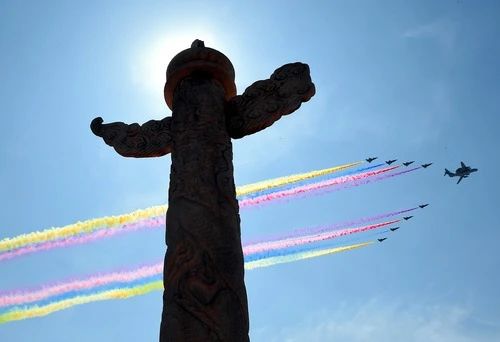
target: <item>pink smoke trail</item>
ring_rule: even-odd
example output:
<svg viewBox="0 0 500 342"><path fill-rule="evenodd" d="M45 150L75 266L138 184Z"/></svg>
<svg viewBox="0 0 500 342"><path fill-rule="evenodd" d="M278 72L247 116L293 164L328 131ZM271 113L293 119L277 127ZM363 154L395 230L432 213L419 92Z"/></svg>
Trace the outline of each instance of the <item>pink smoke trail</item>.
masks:
<svg viewBox="0 0 500 342"><path fill-rule="evenodd" d="M6 260L28 254L50 250L56 248L66 247L74 245L87 243L104 238L111 237L120 234L139 230L147 228L159 228L165 225L165 216L160 216L138 221L136 222L117 227L113 229L102 229L86 235L83 235L66 238L59 240L55 240L33 245L26 246L21 248L3 253L0 253L0 261Z"/></svg>
<svg viewBox="0 0 500 342"><path fill-rule="evenodd" d="M331 187L372 177L388 172L400 167L401 166L393 166L374 171L370 171L358 174L343 176L311 184L304 185L281 191L276 192L252 198L244 199L239 202L240 209L261 205L271 201L293 197L314 191L325 189Z"/></svg>
<svg viewBox="0 0 500 342"><path fill-rule="evenodd" d="M304 185L281 191L252 198L242 200L239 202L242 209L266 204L273 201L301 195L305 195L309 192L313 193L319 191L328 192L335 191L389 178L417 170L422 167L418 167L411 169L385 175L384 173L388 172L400 167L400 165L353 175L343 176L320 182ZM27 246L2 253L0 253L0 262L24 255L35 253L41 251L47 251L52 249L66 247L90 242L124 233L129 232L152 228L162 228L165 224L165 217L162 215L119 226L112 229L104 229L93 232L89 234L60 239Z"/></svg>
<svg viewBox="0 0 500 342"><path fill-rule="evenodd" d="M46 285L37 289L20 291L0 292L0 307L24 304L39 301L47 298L72 292L86 290L114 283L128 283L145 278L155 276L160 276L163 271L163 262L159 262L150 265L146 265L132 270L117 271L107 274L100 274L92 275L84 279L78 279L52 285ZM255 254L270 252L265 256L257 256L257 260L264 258L272 257L279 254L279 250L294 246L299 246L321 241L337 238L343 236L367 231L383 227L397 222L401 220L394 220L386 222L325 233L317 235L309 235L299 236L295 238L261 243L243 247L243 253L246 258ZM324 226L323 229L328 229L333 226ZM305 227L302 231L308 231Z"/></svg>
<svg viewBox="0 0 500 342"><path fill-rule="evenodd" d="M405 209L401 210L358 219L334 224L328 226L328 230L337 230L348 227L357 226L368 223L385 219L403 214L419 209L419 207L412 207L414 208ZM248 245L252 245L264 242L269 242L277 240L287 239L296 237L301 236L305 234L318 234L323 232L327 230L324 225L311 228L304 228L296 229L292 232L286 235L276 235L263 239L256 239L244 242L244 246Z"/></svg>
<svg viewBox="0 0 500 342"><path fill-rule="evenodd" d="M415 171L416 170L421 169L421 167L417 167L389 174L383 174L377 177L372 177L350 182L347 182L338 186L330 188L315 189L307 190L312 193L303 192L302 195L308 195L317 194L319 189L322 194L329 193L370 183L379 181ZM405 209L400 211L392 212L371 217L364 218L357 220L336 224L334 229L339 229L354 225L358 225L364 223L371 222L395 216L418 209L418 207L412 207L414 208ZM293 232L286 236L280 235L266 238L265 241L270 241L292 237L303 234L303 230L301 229ZM247 242L246 244L255 244L261 242L263 239L255 239ZM263 201L262 202L262 197L266 197L261 195L261 201L257 204L251 203L248 204L247 208L256 205L268 203ZM324 231L323 227L317 227L314 231L314 233L320 233ZM309 185L312 187L319 183L314 183ZM268 201L276 200L274 197ZM296 196L298 195L292 194L290 196ZM295 188L289 189L294 191ZM306 229L311 232L310 228ZM379 170L383 171L384 169ZM282 197L278 199L284 198Z"/></svg>
<svg viewBox="0 0 500 342"><path fill-rule="evenodd" d="M388 174L384 174L374 177L366 178L346 183L335 187L329 188L321 189L321 194L329 193L345 189L356 187L362 185L368 184L373 182L377 182L383 180L398 176L415 171L416 170L421 169L421 167L416 167L414 168L398 172ZM309 195L316 194L320 191L316 190L312 190L310 194L306 194Z"/></svg>
<svg viewBox="0 0 500 342"><path fill-rule="evenodd" d="M267 252L279 249L283 249L295 246L301 245L338 238L344 236L367 231L387 226L399 222L400 220L389 221L360 227L331 231L320 234L309 235L268 242L264 242L244 247L244 255L246 256L252 254ZM323 227L324 230L330 230L332 226Z"/></svg>
<svg viewBox="0 0 500 342"><path fill-rule="evenodd" d="M54 296L70 292L84 290L105 285L111 283L126 283L143 278L145 278L161 274L163 271L163 261L149 266L144 266L137 269L123 272L117 272L101 275L95 275L86 279L70 281L71 282L62 283L29 292L16 292L1 296L0 297L0 307L23 304L42 300Z"/></svg>
<svg viewBox="0 0 500 342"><path fill-rule="evenodd" d="M382 180L387 179L409 173L422 168L422 167L418 166L420 167L416 167L402 171L392 173L371 178L367 178L359 180L346 184L345 186L334 189L334 190L338 190L342 189L349 188L366 184L373 182L376 182Z"/></svg>

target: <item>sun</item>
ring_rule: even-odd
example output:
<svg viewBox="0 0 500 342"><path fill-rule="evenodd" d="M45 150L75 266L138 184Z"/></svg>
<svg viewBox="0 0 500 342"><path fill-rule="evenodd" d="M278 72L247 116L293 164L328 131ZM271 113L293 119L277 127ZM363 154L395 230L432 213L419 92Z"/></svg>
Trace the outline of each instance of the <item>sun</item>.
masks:
<svg viewBox="0 0 500 342"><path fill-rule="evenodd" d="M203 40L207 46L220 47L220 44L210 30L202 28L194 29L178 31L159 35L146 44L137 57L134 69L134 79L148 90L163 96L163 89L166 79L166 70L169 62L179 52L190 47L192 42L196 39Z"/></svg>

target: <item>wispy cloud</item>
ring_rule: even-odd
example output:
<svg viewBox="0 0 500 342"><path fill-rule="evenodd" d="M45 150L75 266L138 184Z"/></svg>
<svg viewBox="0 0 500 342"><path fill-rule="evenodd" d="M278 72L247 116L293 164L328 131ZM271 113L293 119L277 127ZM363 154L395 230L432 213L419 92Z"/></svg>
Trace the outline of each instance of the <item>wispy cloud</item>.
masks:
<svg viewBox="0 0 500 342"><path fill-rule="evenodd" d="M444 19L442 18L429 23L418 26L410 28L405 31L402 36L408 39L432 39L439 43L445 50L450 50L454 48L456 42L457 34L457 26L455 22L449 19Z"/></svg>
<svg viewBox="0 0 500 342"><path fill-rule="evenodd" d="M318 312L307 317L297 325L281 330L278 336L265 329L255 332L255 340L296 342L301 341L337 341L352 342L369 341L400 342L477 342L496 341L500 340L500 326L488 322L482 321L473 315L472 311L460 306L446 306L442 305L424 306L415 304L409 305L404 305L377 300L373 300L354 309L347 305L332 312Z"/></svg>

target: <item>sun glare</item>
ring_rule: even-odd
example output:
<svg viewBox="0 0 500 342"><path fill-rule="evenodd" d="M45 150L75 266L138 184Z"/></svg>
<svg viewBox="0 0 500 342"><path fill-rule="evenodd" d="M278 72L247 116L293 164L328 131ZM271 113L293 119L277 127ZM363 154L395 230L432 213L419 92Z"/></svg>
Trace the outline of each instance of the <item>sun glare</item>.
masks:
<svg viewBox="0 0 500 342"><path fill-rule="evenodd" d="M203 40L208 47L220 47L214 36L210 31L203 29L188 31L184 30L165 34L153 40L147 45L145 45L138 57L134 78L149 91L162 94L166 78L166 69L171 59L179 52L190 47L192 42L196 39Z"/></svg>

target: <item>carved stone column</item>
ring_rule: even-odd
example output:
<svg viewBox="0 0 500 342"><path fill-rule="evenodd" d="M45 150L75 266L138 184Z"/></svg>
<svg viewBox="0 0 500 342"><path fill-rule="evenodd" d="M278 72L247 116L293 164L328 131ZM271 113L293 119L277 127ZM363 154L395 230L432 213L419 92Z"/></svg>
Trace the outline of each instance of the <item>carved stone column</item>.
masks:
<svg viewBox="0 0 500 342"><path fill-rule="evenodd" d="M160 342L248 341L249 322L240 232L240 222L233 175L231 138L238 139L266 128L282 117L293 112L314 95L315 89L309 74L309 67L301 62L287 64L277 69L269 79L255 82L241 95L236 95L233 66L226 56L196 40L191 47L174 57L167 68L167 80L164 91L166 103L172 110L172 116L159 120L150 120L142 125L118 122L105 124L100 116L91 122L92 131L120 154L127 157L157 157L172 153L166 236L167 250L165 258L163 307Z"/></svg>
<svg viewBox="0 0 500 342"><path fill-rule="evenodd" d="M164 281L165 290L160 341L248 341L248 314L240 233L240 221L234 186L231 139L226 128L225 108L226 99L235 95L234 72L228 59L216 50L195 46L174 58L167 69L166 100L172 107L171 135L173 142L169 195L169 207L167 213L167 252L165 258ZM184 78L177 76L183 74Z"/></svg>

